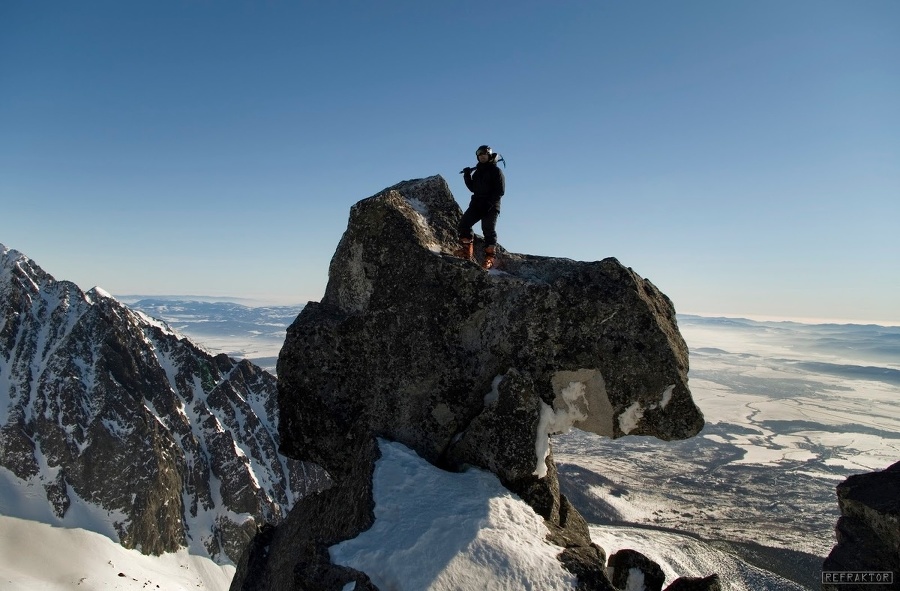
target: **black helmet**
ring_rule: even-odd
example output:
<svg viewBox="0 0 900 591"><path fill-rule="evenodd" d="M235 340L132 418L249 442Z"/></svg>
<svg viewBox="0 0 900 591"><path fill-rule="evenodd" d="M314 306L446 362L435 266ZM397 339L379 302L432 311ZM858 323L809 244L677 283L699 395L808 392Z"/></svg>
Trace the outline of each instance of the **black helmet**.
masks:
<svg viewBox="0 0 900 591"><path fill-rule="evenodd" d="M477 148L476 152L476 157L486 153L489 157L493 155L493 151L490 146L486 145L482 145Z"/></svg>

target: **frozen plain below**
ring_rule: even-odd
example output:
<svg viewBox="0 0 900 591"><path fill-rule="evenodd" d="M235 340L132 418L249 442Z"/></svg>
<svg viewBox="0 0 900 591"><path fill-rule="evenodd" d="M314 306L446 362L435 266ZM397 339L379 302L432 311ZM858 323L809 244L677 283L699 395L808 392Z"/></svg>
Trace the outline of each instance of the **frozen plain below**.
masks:
<svg viewBox="0 0 900 591"><path fill-rule="evenodd" d="M652 557L662 545L661 534L685 534L801 584L804 588L819 589L821 564L835 543L834 528L839 512L834 487L851 474L881 470L900 460L900 328L869 325L813 325L679 315L679 328L690 348L690 385L695 402L703 410L707 424L698 436L684 441L665 442L644 436L610 440L575 431L555 439L555 453L563 490L594 527L595 541L606 547L625 544Z"/></svg>
<svg viewBox="0 0 900 591"><path fill-rule="evenodd" d="M593 539L610 554L624 548L636 549L662 565L668 583L678 576L720 573L732 591L789 591L818 588L821 563L835 542L833 531L839 513L834 487L850 474L882 469L900 459L900 328L865 325L815 325L679 315L679 327L691 350L690 384L694 398L706 416L707 425L698 436L685 441L665 442L641 436L610 440L576 431L554 438L554 453L563 489L590 522ZM209 351L252 360L272 372L286 329L301 307L249 308L233 304L163 300L148 301L121 300L165 322ZM98 576L115 562L128 577L113 576L97 588L138 589L150 582L163 582L162 588L227 589L233 567L219 567L201 559L173 555L144 567L144 558L98 535L91 543L112 545L96 555L117 557L96 563ZM45 538L52 548L58 535L73 535L66 530L2 518L0 533L15 540L23 536ZM16 572L23 589L76 589L50 581L51 570L39 568L31 573ZM0 573L12 574L10 564L0 564ZM145 576L143 568L154 568L155 577Z"/></svg>

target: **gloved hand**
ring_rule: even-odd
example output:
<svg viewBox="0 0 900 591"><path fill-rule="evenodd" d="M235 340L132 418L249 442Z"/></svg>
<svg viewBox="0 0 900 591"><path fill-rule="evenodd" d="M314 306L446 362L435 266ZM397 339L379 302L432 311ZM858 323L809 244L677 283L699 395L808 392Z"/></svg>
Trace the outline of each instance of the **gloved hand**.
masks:
<svg viewBox="0 0 900 591"><path fill-rule="evenodd" d="M466 167L460 171L460 175L461 174L467 175L472 173L473 168L469 167Z"/></svg>

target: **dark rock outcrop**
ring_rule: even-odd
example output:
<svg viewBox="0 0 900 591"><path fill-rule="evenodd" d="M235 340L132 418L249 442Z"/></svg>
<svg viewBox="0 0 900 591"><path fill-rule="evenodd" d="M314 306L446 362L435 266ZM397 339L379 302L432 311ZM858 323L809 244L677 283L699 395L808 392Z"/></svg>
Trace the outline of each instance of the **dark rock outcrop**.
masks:
<svg viewBox="0 0 900 591"><path fill-rule="evenodd" d="M644 591L660 591L665 581L665 575L660 566L639 552L629 549L623 549L610 556L607 565L610 578L614 586L619 589L638 589L643 588Z"/></svg>
<svg viewBox="0 0 900 591"><path fill-rule="evenodd" d="M276 378L248 362L208 354L157 321L133 311L97 288L86 293L70 282L56 280L23 254L0 245L0 409L0 463L26 486L44 490L56 523L64 525L73 502L96 507L98 514L108 514L121 544L153 555L186 546L221 562L236 562L260 525L279 522L294 500L328 477L316 468L278 454Z"/></svg>
<svg viewBox="0 0 900 591"><path fill-rule="evenodd" d="M721 591L722 589L719 577L716 573L705 577L679 577L663 591Z"/></svg>
<svg viewBox="0 0 900 591"><path fill-rule="evenodd" d="M853 572L876 571L893 573L893 584L874 587L870 584L822 584L823 591L834 591L846 589L885 589L900 590L900 461L879 472L853 475L837 486L836 492L841 513L836 526L837 544L823 563L823 571L836 572Z"/></svg>
<svg viewBox="0 0 900 591"><path fill-rule="evenodd" d="M372 524L371 493L361 475L371 471L375 454L360 454L377 436L402 443L435 465L454 471L468 465L490 470L542 516L567 568L578 575L584 589L610 589L600 550L591 543L586 522L559 490L548 438L573 426L606 436L651 435L667 440L693 436L704 426L687 386L688 351L678 331L672 302L653 285L614 259L590 262L516 254L498 248L499 267L486 274L477 264L451 256L461 211L441 176L398 184L353 206L347 228L333 257L323 301L308 303L289 330L278 363L282 452L324 466L336 483L333 489L300 502L284 525L239 568L231 589L256 589L255 580L279 580L278 589L310 589L322 583L297 573L310 570L309 559L327 571L327 546L360 533ZM354 499L337 532L315 516L331 499Z"/></svg>
<svg viewBox="0 0 900 591"><path fill-rule="evenodd" d="M247 591L269 591L299 589L342 589L353 580L358 590L376 589L365 574L350 568L331 564L327 548L339 542L352 538L361 531L371 526L374 504L372 497L372 475L379 452L376 440L359 438L351 444L347 451L353 453L360 461L346 466L340 481L326 490L301 500L302 509L291 511L281 526L269 528L254 540L239 564L231 588Z"/></svg>

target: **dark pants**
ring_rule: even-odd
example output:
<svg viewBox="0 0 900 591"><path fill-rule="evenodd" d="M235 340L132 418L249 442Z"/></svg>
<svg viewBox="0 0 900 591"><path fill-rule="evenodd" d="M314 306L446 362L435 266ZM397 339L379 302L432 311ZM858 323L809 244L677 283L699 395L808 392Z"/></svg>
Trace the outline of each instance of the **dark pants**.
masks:
<svg viewBox="0 0 900 591"><path fill-rule="evenodd" d="M458 228L460 238L471 239L473 238L472 228L476 222L481 221L481 226L484 236L485 246L494 246L497 242L496 224L500 211L500 203L496 202L481 200L473 198L462 217Z"/></svg>

